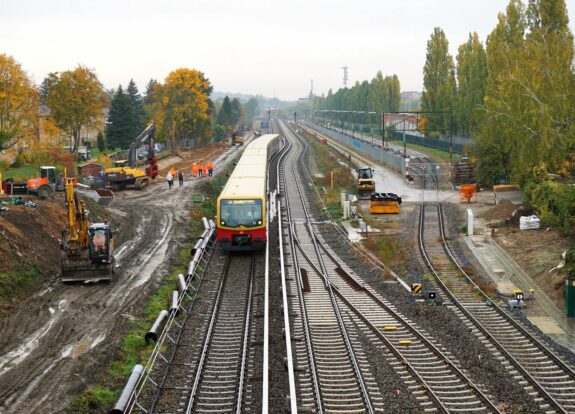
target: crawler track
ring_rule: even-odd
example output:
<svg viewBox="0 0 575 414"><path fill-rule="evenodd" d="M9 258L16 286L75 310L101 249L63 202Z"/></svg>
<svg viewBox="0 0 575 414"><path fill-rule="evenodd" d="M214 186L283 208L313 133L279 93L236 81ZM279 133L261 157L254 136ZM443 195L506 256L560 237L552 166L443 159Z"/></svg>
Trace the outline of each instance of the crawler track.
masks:
<svg viewBox="0 0 575 414"><path fill-rule="evenodd" d="M456 260L445 238L442 208L440 204L422 204L420 216L420 249L427 264L435 276L435 281L444 299L465 322L473 328L481 339L502 361L508 368L509 373L518 379L541 406L542 410L550 410L556 412L575 412L575 374L572 369L528 331L505 310L490 300L470 278Z"/></svg>

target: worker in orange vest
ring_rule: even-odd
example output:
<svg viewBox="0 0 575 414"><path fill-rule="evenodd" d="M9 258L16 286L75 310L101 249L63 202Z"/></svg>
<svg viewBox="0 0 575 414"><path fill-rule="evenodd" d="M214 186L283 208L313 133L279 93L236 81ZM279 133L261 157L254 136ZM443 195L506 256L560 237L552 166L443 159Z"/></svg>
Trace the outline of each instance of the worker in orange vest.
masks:
<svg viewBox="0 0 575 414"><path fill-rule="evenodd" d="M197 177L198 173L198 165L197 163L193 163L192 167L192 171L193 177Z"/></svg>
<svg viewBox="0 0 575 414"><path fill-rule="evenodd" d="M173 178L174 177L176 176L176 172L174 168L172 166L169 171Z"/></svg>
<svg viewBox="0 0 575 414"><path fill-rule="evenodd" d="M207 163L208 174L211 178L213 175L213 170L214 166L212 162L211 161Z"/></svg>
<svg viewBox="0 0 575 414"><path fill-rule="evenodd" d="M208 165L209 164L205 163L202 165L203 169L203 176L207 177L208 175Z"/></svg>
<svg viewBox="0 0 575 414"><path fill-rule="evenodd" d="M199 177L202 177L203 175L203 167L202 163L198 163L198 171Z"/></svg>

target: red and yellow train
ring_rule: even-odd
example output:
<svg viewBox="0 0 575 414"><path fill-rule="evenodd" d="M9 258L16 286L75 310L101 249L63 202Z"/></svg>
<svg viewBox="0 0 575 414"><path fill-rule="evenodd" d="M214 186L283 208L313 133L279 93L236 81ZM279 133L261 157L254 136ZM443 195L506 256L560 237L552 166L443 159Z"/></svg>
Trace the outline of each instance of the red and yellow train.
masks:
<svg viewBox="0 0 575 414"><path fill-rule="evenodd" d="M216 235L218 242L224 250L233 251L247 251L260 249L265 246L267 237L266 227L267 175L269 161L279 145L279 135L269 134L258 138L247 146L237 165L217 200Z"/></svg>

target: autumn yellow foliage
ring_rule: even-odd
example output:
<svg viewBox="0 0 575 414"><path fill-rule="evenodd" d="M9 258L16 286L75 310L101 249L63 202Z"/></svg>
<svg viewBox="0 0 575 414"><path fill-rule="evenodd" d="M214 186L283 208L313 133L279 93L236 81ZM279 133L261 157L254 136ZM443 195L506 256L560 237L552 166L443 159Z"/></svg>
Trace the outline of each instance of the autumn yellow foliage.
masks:
<svg viewBox="0 0 575 414"><path fill-rule="evenodd" d="M12 57L5 54L0 54L0 150L4 150L10 148L18 146L23 147L27 145L37 137L38 119L38 94L33 84L21 67Z"/></svg>

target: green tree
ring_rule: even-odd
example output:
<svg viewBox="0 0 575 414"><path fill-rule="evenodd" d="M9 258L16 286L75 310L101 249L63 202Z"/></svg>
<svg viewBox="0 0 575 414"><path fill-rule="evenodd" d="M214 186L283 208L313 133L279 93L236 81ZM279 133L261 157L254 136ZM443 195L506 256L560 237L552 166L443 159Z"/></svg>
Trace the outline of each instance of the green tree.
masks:
<svg viewBox="0 0 575 414"><path fill-rule="evenodd" d="M95 127L103 121L103 109L107 106L108 97L95 72L80 64L75 70L62 72L59 76L55 75L47 95L46 104L50 109L51 115L57 126L72 137L72 150L76 155L80 142L82 128Z"/></svg>
<svg viewBox="0 0 575 414"><path fill-rule="evenodd" d="M244 109L246 122L247 126L251 126L255 117L257 114L259 109L259 105L257 99L252 97L243 105Z"/></svg>
<svg viewBox="0 0 575 414"><path fill-rule="evenodd" d="M226 130L225 126L224 126L220 124L215 124L212 128L214 135L215 140L217 141L221 141L225 138Z"/></svg>
<svg viewBox="0 0 575 414"><path fill-rule="evenodd" d="M231 112L232 116L231 117L232 127L237 127L237 126L240 121L242 117L242 113L241 104L238 98L233 98L231 102Z"/></svg>
<svg viewBox="0 0 575 414"><path fill-rule="evenodd" d="M480 108L483 104L483 100L486 92L487 76L487 70L486 53L481 42L479 40L478 34L475 32L470 34L467 42L459 46L457 58L457 80L458 84L457 97L457 104L455 111L458 132L466 136L473 135L477 131L480 120Z"/></svg>
<svg viewBox="0 0 575 414"><path fill-rule="evenodd" d="M454 108L456 93L456 87L455 74L453 60L448 51L448 42L444 32L441 28L436 27L430 39L427 43L427 49L426 60L423 71L424 77L424 89L421 102L422 111L429 112L437 112L450 111ZM444 133L450 130L450 114L433 114L428 116L428 119L426 131Z"/></svg>
<svg viewBox="0 0 575 414"><path fill-rule="evenodd" d="M97 146L101 154L102 153L104 152L106 148L106 144L105 140L104 135L102 132L98 132L97 137Z"/></svg>
<svg viewBox="0 0 575 414"><path fill-rule="evenodd" d="M218 113L218 123L224 126L228 130L232 129L233 121L233 111L232 107L231 102L228 96L225 97Z"/></svg>
<svg viewBox="0 0 575 414"><path fill-rule="evenodd" d="M38 124L38 92L19 64L12 57L5 54L0 54L0 151L16 146L19 143L24 143L31 140L37 136Z"/></svg>
<svg viewBox="0 0 575 414"><path fill-rule="evenodd" d="M574 55L573 36L569 30L565 4L563 0L531 0L526 8L520 0L511 0L505 14L500 14L498 24L488 38L487 51L488 79L485 100L485 122L478 139L479 156L487 147L497 147L504 155L503 160L493 159L480 159L480 163L486 171L501 167L518 182L525 183L540 175L540 171L562 174L569 172L574 161L575 146L573 121L575 114L575 88L572 64ZM498 166L491 165L497 162L505 163ZM488 175L480 171L483 176Z"/></svg>
<svg viewBox="0 0 575 414"><path fill-rule="evenodd" d="M121 85L119 85L117 90L113 94L106 124L106 136L108 144L113 148L121 148L125 149L129 148L135 137L132 131L133 127L131 117L131 107L132 103L129 95L125 93Z"/></svg>
<svg viewBox="0 0 575 414"><path fill-rule="evenodd" d="M131 79L126 89L126 92L130 100L130 111L129 118L131 126L130 127L129 135L135 138L143 131L146 126L146 116L143 99L139 92L135 82Z"/></svg>

